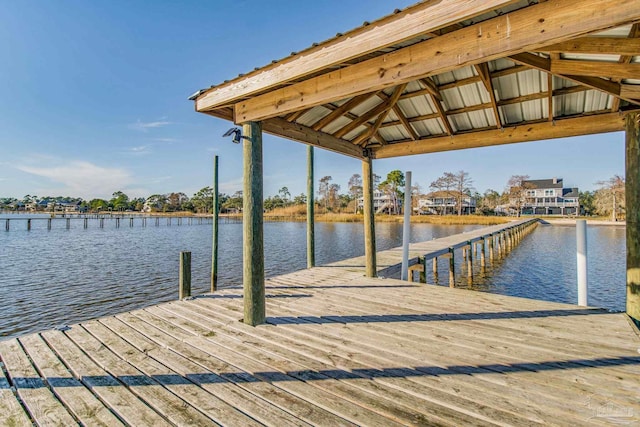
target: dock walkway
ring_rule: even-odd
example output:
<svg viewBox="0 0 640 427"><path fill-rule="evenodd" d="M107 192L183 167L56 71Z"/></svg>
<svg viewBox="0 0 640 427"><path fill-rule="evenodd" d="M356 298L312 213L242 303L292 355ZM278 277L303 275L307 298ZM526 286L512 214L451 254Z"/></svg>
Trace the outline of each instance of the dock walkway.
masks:
<svg viewBox="0 0 640 427"><path fill-rule="evenodd" d="M52 330L0 342L0 425L122 425L147 426L178 425L280 426L513 425L632 425L640 423L640 339L624 314L574 306L430 285L418 285L392 279L366 278L353 260L342 265L333 264L271 278L267 282L267 324L253 328L242 323L242 289L235 288L73 325L67 330Z"/></svg>

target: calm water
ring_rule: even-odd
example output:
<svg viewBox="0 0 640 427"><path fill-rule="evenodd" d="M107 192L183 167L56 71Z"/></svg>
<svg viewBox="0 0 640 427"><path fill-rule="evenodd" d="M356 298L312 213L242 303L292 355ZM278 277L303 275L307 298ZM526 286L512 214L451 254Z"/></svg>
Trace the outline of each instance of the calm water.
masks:
<svg viewBox="0 0 640 427"><path fill-rule="evenodd" d="M157 228L152 218L144 228L138 218L131 228L127 219L116 229L114 220L105 220L105 228L99 228L98 220L90 220L88 229L83 228L82 220L72 220L70 230L66 229L64 220L54 220L52 230L47 230L45 221L33 221L32 231L26 231L26 220L12 220L10 232L4 231L4 220L0 224L0 290L3 299L0 308L0 338L22 334L129 310L177 298L178 258L180 250L192 251L192 286L194 294L208 292L209 286L211 247L211 225L184 224L168 226L164 219ZM475 284L470 287L461 273L459 286L510 295L572 303L576 303L575 229L571 227L541 226L519 245L504 262L498 262L483 273L477 270ZM625 282L624 269L624 228L604 227L589 227L589 304L624 311ZM265 269L268 276L306 268L306 223L265 223ZM363 226L357 223L317 223L316 228L316 261L320 265L363 254ZM241 285L242 223L221 223L219 229L219 281L221 286ZM480 226L440 226L417 224L412 226L412 242L424 241L474 229ZM402 242L402 224L380 223L375 226L378 251L399 246ZM447 280L447 267L442 260L440 280Z"/></svg>

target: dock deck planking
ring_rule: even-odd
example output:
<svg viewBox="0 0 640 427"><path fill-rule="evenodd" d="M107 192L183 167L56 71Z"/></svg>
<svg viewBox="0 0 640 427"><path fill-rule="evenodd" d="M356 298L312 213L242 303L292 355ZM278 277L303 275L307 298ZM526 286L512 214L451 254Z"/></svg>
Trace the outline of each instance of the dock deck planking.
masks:
<svg viewBox="0 0 640 427"><path fill-rule="evenodd" d="M318 425L342 426L363 425L602 425L640 423L640 339L623 314L574 306L387 279L363 277L364 258L358 258L275 277L266 280L267 324L254 328L243 324L242 288L226 289L185 301L172 302L75 325L68 331L49 331L0 342L0 356L8 377L0 370L0 423L51 425L248 425L295 426ZM430 256L500 229L501 225L411 246L411 257ZM397 274L402 251L394 249L380 253L380 271L386 275Z"/></svg>

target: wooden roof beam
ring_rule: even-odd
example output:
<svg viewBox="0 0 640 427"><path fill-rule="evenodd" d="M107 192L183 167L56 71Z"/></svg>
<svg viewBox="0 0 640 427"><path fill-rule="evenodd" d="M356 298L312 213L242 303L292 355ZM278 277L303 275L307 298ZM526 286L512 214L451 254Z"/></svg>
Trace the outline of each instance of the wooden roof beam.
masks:
<svg viewBox="0 0 640 427"><path fill-rule="evenodd" d="M637 101L621 95L621 85L618 83L598 77L575 75L566 75L562 74L560 77L573 81L584 86L587 86L594 89L602 91L611 95L628 101L635 104L639 102ZM509 59L548 73L551 73L551 60L529 53L522 53L520 54L510 56Z"/></svg>
<svg viewBox="0 0 640 427"><path fill-rule="evenodd" d="M306 108L413 81L420 78L495 59L536 49L542 46L565 41L590 33L640 20L640 2L633 0L582 0L578 9L573 0L550 0L492 18L477 24L370 59L333 72L329 72L271 92L235 104L235 118L237 122L256 121Z"/></svg>
<svg viewBox="0 0 640 427"><path fill-rule="evenodd" d="M555 53L605 54L637 56L640 55L640 39L613 37L582 37L572 40L539 48L534 51L538 52Z"/></svg>
<svg viewBox="0 0 640 427"><path fill-rule="evenodd" d="M378 159L472 148L559 138L624 130L624 117L617 113L603 114L556 120L554 124L544 121L537 124L528 124L500 129L494 129L477 132L461 133L449 136L426 138L418 141L390 144L374 149L373 158Z"/></svg>
<svg viewBox="0 0 640 427"><path fill-rule="evenodd" d="M371 93L367 93L355 97L346 102L340 106L338 108L319 120L311 126L315 130L320 130L358 106L371 97L376 94Z"/></svg>
<svg viewBox="0 0 640 427"><path fill-rule="evenodd" d="M551 60L551 73L561 75L576 75L596 77L606 77L624 79L637 79L640 75L640 64L636 64L614 63L598 61L574 60Z"/></svg>
<svg viewBox="0 0 640 427"><path fill-rule="evenodd" d="M493 87L492 78L487 63L481 63L474 66L478 74L481 78L483 82L485 87L489 94L492 106L492 110L494 114L494 118L496 122L496 126L499 128L502 128L502 124L495 96L495 92Z"/></svg>
<svg viewBox="0 0 640 427"><path fill-rule="evenodd" d="M280 61L252 72L242 77L210 89L196 98L196 110L201 112L217 108L225 104L266 91L284 83L303 78L331 67L408 40L426 33L431 33L456 23L500 8L512 4L515 0L483 0L482 2L468 1L461 8L459 0L440 0L436 2L422 2L376 21L370 25L357 28L331 40L305 50L294 56L287 57Z"/></svg>
<svg viewBox="0 0 640 427"><path fill-rule="evenodd" d="M632 27L628 36L629 39L636 41L640 40L640 24L636 23ZM612 102L612 106L611 111L614 112L619 110L620 106L620 98L614 98ZM619 58L619 63L627 64L631 62L633 55L624 55ZM628 92L621 87L621 95L623 96L628 93ZM618 79L614 78L613 81L618 83L623 79ZM636 96L628 96L631 98L639 98Z"/></svg>
<svg viewBox="0 0 640 427"><path fill-rule="evenodd" d="M328 134L316 131L308 127L295 123L288 122L286 119L278 117L262 121L263 131L267 133L300 142L359 159L364 159L363 150L347 141L336 138ZM206 114L222 119L229 120L233 120L233 111L230 107L206 112Z"/></svg>
<svg viewBox="0 0 640 427"><path fill-rule="evenodd" d="M355 145L359 145L366 144L370 138L374 137L378 131L382 123L388 114L390 110L396 106L401 94L406 88L407 84L402 84L396 87L392 95L384 102L385 108L378 116L374 124L371 128L366 130L352 141ZM386 98L386 95L382 92L379 94L384 94Z"/></svg>

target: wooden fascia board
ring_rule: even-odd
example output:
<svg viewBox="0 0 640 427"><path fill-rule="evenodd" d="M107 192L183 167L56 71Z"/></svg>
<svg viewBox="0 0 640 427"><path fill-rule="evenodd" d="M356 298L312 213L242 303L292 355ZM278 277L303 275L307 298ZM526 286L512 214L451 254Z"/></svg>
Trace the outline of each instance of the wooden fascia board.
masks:
<svg viewBox="0 0 640 427"><path fill-rule="evenodd" d="M351 142L336 138L331 135L317 131L305 126L296 123L292 123L282 118L272 118L262 122L263 131L270 134L317 147L359 159L364 159L362 148L355 146ZM232 111L227 109L207 111L205 114L226 120L232 121L233 117Z"/></svg>
<svg viewBox="0 0 640 427"><path fill-rule="evenodd" d="M578 8L573 0L552 0L502 15L456 31L338 70L315 77L235 104L236 119L240 122L259 120L288 113L299 109L322 104L412 81L416 79L539 48L545 45L561 42L593 32L633 22L640 19L640 2L633 0L583 0Z"/></svg>
<svg viewBox="0 0 640 427"><path fill-rule="evenodd" d="M539 52L556 53L571 53L594 54L601 54L624 55L635 56L640 55L640 39L616 37L581 37L576 39L543 47L535 50Z"/></svg>
<svg viewBox="0 0 640 427"><path fill-rule="evenodd" d="M624 130L624 116L617 113L608 113L606 114L583 116L575 118L561 119L552 122L546 122L507 127L499 130L495 129L426 139L386 145L373 150L373 158L378 159L464 149L533 141L618 131Z"/></svg>
<svg viewBox="0 0 640 427"><path fill-rule="evenodd" d="M437 30L511 4L516 0L440 0L422 2L366 26L360 27L341 36L308 49L294 56L286 58L275 64L270 65L227 83L207 90L196 99L196 110L201 112L212 109L267 90L284 83L304 77L379 50Z"/></svg>
<svg viewBox="0 0 640 427"><path fill-rule="evenodd" d="M551 73L562 75L576 75L596 77L604 77L624 79L637 79L640 75L640 64L613 63L598 61L574 60L551 60Z"/></svg>

